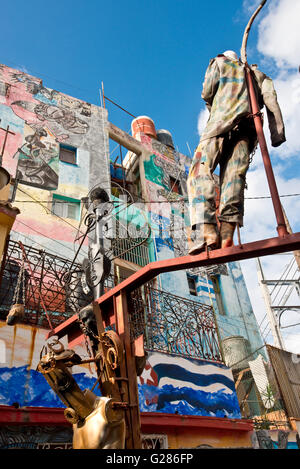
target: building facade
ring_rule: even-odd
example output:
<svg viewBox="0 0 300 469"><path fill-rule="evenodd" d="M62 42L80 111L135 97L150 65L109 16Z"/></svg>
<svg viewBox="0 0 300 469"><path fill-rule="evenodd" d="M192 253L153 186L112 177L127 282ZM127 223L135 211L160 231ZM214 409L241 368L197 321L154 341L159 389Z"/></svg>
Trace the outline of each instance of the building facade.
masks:
<svg viewBox="0 0 300 469"><path fill-rule="evenodd" d="M18 439L25 444L28 433L12 425L17 414L20 422L28 425L23 407L31 408L32 439L28 444L70 444L70 429L56 411L64 407L36 369L48 330L63 322L92 300L92 292L83 284L82 263L88 256L88 245L95 240L95 235L85 222L90 211L89 195L92 189L99 187L106 190L112 203L105 227L105 249L112 261L111 271L105 284L108 289L150 262L186 254L190 234L187 204L186 180L191 159L176 151L171 137L167 131L157 131L151 119L136 119L132 125L132 137L108 122L107 110L76 99L45 87L41 80L5 66L0 66L0 146L2 150L2 165L12 176L10 200L20 210L13 227L2 273L0 338L3 349L0 371L1 446L6 447L5 434L9 434L12 442ZM231 367L261 347L262 343L239 263L232 263L225 266L163 274L139 290L133 298L133 328L142 327L148 356L146 366L138 381L144 440L171 447L223 446L250 447L250 422L242 420ZM72 371L81 388L90 388L96 380L96 373L91 365L77 366ZM5 319L11 304L25 300L25 319L13 326L6 325ZM124 159L113 162L109 158L110 138L123 148ZM76 347L76 352L83 357L89 357L89 345L85 342ZM46 431L45 423L55 415L60 431L55 432L54 427ZM178 415L185 416L185 423L179 422Z"/></svg>

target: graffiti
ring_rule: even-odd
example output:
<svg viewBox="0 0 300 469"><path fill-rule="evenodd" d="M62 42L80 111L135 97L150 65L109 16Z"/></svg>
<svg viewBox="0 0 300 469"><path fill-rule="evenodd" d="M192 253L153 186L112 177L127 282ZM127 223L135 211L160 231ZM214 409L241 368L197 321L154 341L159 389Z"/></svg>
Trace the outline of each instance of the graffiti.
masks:
<svg viewBox="0 0 300 469"><path fill-rule="evenodd" d="M58 124L64 128L64 129L76 134L83 134L87 132L89 125L83 120L78 118L75 113L67 109L63 109L56 105L46 103L42 103L37 104L33 102L19 100L11 103L11 105L22 109L31 113L35 114L40 121L49 123L54 122ZM12 108L17 115L18 115L13 106Z"/></svg>
<svg viewBox="0 0 300 469"><path fill-rule="evenodd" d="M186 193L186 175L184 170L177 166L174 163L166 161L166 160L157 156L155 156L154 160L154 164L158 167L162 168L163 172L163 178L162 182L163 184L171 189L170 184L170 176L175 179L179 181L183 186L184 187Z"/></svg>
<svg viewBox="0 0 300 469"><path fill-rule="evenodd" d="M174 161L172 161L173 163L176 158L177 154L177 152L176 151L162 143L154 139L153 138L151 142L152 146L152 149L156 152Z"/></svg>
<svg viewBox="0 0 300 469"><path fill-rule="evenodd" d="M18 157L18 177L23 183L50 190L56 189L58 186L58 174L59 152L59 146L54 137L48 129L37 126L34 128L26 125L24 129L25 142L13 157Z"/></svg>
<svg viewBox="0 0 300 469"><path fill-rule="evenodd" d="M65 129L70 131L73 133L82 134L86 133L89 127L87 123L83 120L78 118L75 113L67 109L63 109L55 105L51 105L44 103L40 103L34 108L34 112L40 120L44 120L50 122L55 122L61 125Z"/></svg>

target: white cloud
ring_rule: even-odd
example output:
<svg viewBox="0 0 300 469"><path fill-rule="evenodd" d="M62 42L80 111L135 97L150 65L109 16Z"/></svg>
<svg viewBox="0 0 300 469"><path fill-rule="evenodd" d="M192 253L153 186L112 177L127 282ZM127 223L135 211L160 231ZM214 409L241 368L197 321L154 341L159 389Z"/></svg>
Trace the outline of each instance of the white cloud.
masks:
<svg viewBox="0 0 300 469"><path fill-rule="evenodd" d="M243 9L248 13L252 14L261 2L261 0L244 0L243 3Z"/></svg>
<svg viewBox="0 0 300 469"><path fill-rule="evenodd" d="M274 80L275 89L276 89L279 103L281 108L286 130L286 142L276 150L277 156L281 158L292 157L297 158L300 151L300 141L299 137L300 119L300 75L295 73L289 73L286 71L280 71L279 77ZM300 36L299 38L299 44L300 42Z"/></svg>
<svg viewBox="0 0 300 469"><path fill-rule="evenodd" d="M209 113L207 108L205 108L201 110L198 116L197 128L199 136L201 135L206 125L209 115Z"/></svg>

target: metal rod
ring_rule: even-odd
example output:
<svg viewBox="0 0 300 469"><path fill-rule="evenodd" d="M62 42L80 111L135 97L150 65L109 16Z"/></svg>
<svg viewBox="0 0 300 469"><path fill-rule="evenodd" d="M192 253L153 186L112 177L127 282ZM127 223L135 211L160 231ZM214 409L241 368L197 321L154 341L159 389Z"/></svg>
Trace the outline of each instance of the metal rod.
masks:
<svg viewBox="0 0 300 469"><path fill-rule="evenodd" d="M136 116L135 116L122 107L112 100L106 96L103 95L103 97L113 104L117 107L119 108L134 118L136 118Z"/></svg>
<svg viewBox="0 0 300 469"><path fill-rule="evenodd" d="M6 145L7 139L9 133L13 135L15 135L15 133L10 131L9 130L9 124L6 129L2 129L2 127L0 130L5 130L6 133L5 134L4 141L0 157L0 165L2 165L3 158Z"/></svg>
<svg viewBox="0 0 300 469"><path fill-rule="evenodd" d="M269 154L264 134L260 112L255 93L251 71L248 65L246 63L246 76L251 106L255 127L264 165L269 187L273 205L277 222L277 232L280 237L285 237L288 233L285 221L279 196L275 179Z"/></svg>

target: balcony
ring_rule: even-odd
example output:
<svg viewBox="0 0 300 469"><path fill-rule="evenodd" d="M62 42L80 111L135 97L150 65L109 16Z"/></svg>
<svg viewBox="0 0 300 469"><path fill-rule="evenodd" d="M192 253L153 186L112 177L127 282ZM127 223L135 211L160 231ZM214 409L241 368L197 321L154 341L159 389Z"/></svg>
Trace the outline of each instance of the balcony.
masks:
<svg viewBox="0 0 300 469"><path fill-rule="evenodd" d="M134 239L126 238L117 238L112 240L111 244L111 248L114 256L114 258L119 258L133 263L141 267L146 265L150 262L149 255L149 250L148 246L147 239L143 238L132 238Z"/></svg>

